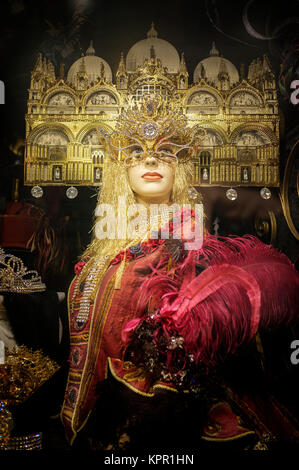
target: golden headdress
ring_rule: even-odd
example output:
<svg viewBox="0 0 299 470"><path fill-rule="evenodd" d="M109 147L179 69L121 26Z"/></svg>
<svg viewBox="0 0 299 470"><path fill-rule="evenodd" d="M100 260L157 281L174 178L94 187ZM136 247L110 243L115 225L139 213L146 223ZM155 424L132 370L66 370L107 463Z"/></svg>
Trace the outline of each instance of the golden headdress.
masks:
<svg viewBox="0 0 299 470"><path fill-rule="evenodd" d="M102 130L99 130L101 137L105 139L107 148L111 158L124 162L129 165L131 161L130 153L138 146L142 148L142 155L150 153L167 162L173 162L184 163L189 160L196 146L194 130L187 127L187 120L181 109L180 104L177 99L168 100L167 97L156 93L143 95L137 99L134 97L129 98L126 108L119 117L115 131L110 134ZM197 133L196 137L197 141L199 137Z"/></svg>
<svg viewBox="0 0 299 470"><path fill-rule="evenodd" d="M168 99L164 95L147 93L139 97L133 96L128 100L125 108L119 117L115 130L110 134L102 129L98 129L99 140L106 150L106 156L104 162L102 185L98 197L98 206L107 204L117 209L119 201L119 196L125 196L127 205L136 204L136 199L128 180L126 164L131 157L130 152L137 146L142 148L141 159L150 154L166 162L176 161L174 183L169 203L170 205L174 203L181 207L185 204L194 204L201 201L201 196L191 185L193 167L192 162L192 155L200 144L202 135L187 126L187 120L181 109L180 102L175 98ZM95 229L98 219L96 214L94 229L94 235L89 245L82 256L83 259L110 254L115 256L118 252L137 240L127 239L98 239L95 234Z"/></svg>

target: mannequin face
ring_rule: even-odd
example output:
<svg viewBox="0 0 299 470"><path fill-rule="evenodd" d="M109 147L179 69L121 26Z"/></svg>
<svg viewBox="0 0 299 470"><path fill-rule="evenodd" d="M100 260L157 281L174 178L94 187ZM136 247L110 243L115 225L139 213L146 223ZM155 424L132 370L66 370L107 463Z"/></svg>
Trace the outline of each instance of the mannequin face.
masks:
<svg viewBox="0 0 299 470"><path fill-rule="evenodd" d="M175 163L165 163L151 155L145 158L134 166L128 167L128 173L129 183L136 196L137 202L149 204L152 203L166 203L169 201L173 186L175 170ZM131 154L133 157L138 156L140 150L136 149Z"/></svg>

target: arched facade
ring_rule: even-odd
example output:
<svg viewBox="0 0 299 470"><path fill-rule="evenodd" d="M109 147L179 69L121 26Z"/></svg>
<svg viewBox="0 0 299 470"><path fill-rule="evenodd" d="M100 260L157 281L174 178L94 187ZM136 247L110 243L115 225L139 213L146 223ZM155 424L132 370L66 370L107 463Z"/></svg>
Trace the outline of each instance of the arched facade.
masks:
<svg viewBox="0 0 299 470"><path fill-rule="evenodd" d="M200 60L196 69L196 81L190 84L184 53L176 62L175 68L170 71L168 52L172 47L158 38L153 24L147 39L138 43L137 48L143 61L128 69L128 65L134 55L131 50L126 59L122 53L114 82L106 69L103 60L96 57L94 48L91 44L78 66L69 69L73 73L56 78L53 64L39 56L31 76L26 121L25 184L58 185L97 185L101 183L102 164L105 157L97 129L102 127L107 132L113 132L118 118L130 95L137 99L145 93L159 93L171 100L175 98L186 115L189 126L204 132L198 152L193 161L193 184L219 186L279 186L279 116L276 81L267 59L259 60L249 65L247 78L243 69L236 73L234 64L221 57L214 43L208 58ZM148 48L143 50L143 43Z"/></svg>

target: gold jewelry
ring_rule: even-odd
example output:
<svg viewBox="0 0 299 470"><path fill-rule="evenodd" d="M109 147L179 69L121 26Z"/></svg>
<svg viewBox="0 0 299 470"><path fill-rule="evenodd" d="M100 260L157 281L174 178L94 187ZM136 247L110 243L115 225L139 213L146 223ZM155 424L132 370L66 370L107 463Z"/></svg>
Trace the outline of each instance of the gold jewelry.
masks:
<svg viewBox="0 0 299 470"><path fill-rule="evenodd" d="M46 286L42 283L41 278L36 271L27 269L21 259L11 254L6 254L2 248L0 248L0 292L30 293L35 292L40 292L45 290Z"/></svg>
<svg viewBox="0 0 299 470"><path fill-rule="evenodd" d="M131 153L137 148L141 148L143 156L150 154L168 163L178 162L183 163L190 159L192 146L195 142L195 134L193 130L187 127L187 120L185 116L181 111L180 105L176 100L168 101L165 96L157 94L147 94L143 95L138 102L132 97L126 109L119 117L115 132L109 135L108 133L99 129L100 139L105 139L112 158L124 162L129 167L132 163Z"/></svg>
<svg viewBox="0 0 299 470"><path fill-rule="evenodd" d="M42 437L41 433L29 434L15 437L10 435L13 425L13 419L9 407L25 402L31 396L35 393L37 389L54 375L60 367L57 363L50 358L44 355L41 350L34 351L23 345L9 349L5 347L4 363L0 364L0 451L5 450L33 450L41 449L42 443Z"/></svg>
<svg viewBox="0 0 299 470"><path fill-rule="evenodd" d="M75 328L79 330L84 327L88 320L90 312L90 308L94 301L94 297L96 289L108 266L110 256L106 255L96 259L92 259L87 263L88 267L88 271L85 270L86 266L85 265L78 277L72 298L72 310L75 310L78 295L81 289L84 291L79 302L79 311L75 318ZM82 289L82 282L84 286Z"/></svg>
<svg viewBox="0 0 299 470"><path fill-rule="evenodd" d="M28 399L38 388L57 372L60 367L57 363L44 354L41 350L32 350L24 345L16 346L10 349L5 346L5 363L0 365L0 399L5 401L8 405L22 403Z"/></svg>
<svg viewBox="0 0 299 470"><path fill-rule="evenodd" d="M36 433L30 434L20 436L12 437L11 436L6 439L0 440L0 451L15 451L19 450L23 451L36 450L42 450L42 433Z"/></svg>
<svg viewBox="0 0 299 470"><path fill-rule="evenodd" d="M148 217L147 211L142 214L142 219L141 226L145 228L144 232L138 237L131 241L128 246L124 248L124 251L131 246L134 246L143 242L151 238L157 238L158 230L165 226L170 220L169 214L168 205L164 204L161 211L156 214L150 214L150 217ZM125 254L116 273L115 284L115 289L121 289L121 284L122 277L126 266L126 254Z"/></svg>

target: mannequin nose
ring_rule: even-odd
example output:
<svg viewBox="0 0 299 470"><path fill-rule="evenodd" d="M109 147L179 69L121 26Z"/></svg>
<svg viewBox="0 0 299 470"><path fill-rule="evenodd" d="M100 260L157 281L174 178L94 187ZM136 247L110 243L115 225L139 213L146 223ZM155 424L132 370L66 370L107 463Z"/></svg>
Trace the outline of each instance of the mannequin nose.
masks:
<svg viewBox="0 0 299 470"><path fill-rule="evenodd" d="M152 155L148 155L145 160L144 163L146 167L156 167L158 164L158 162L156 158Z"/></svg>

